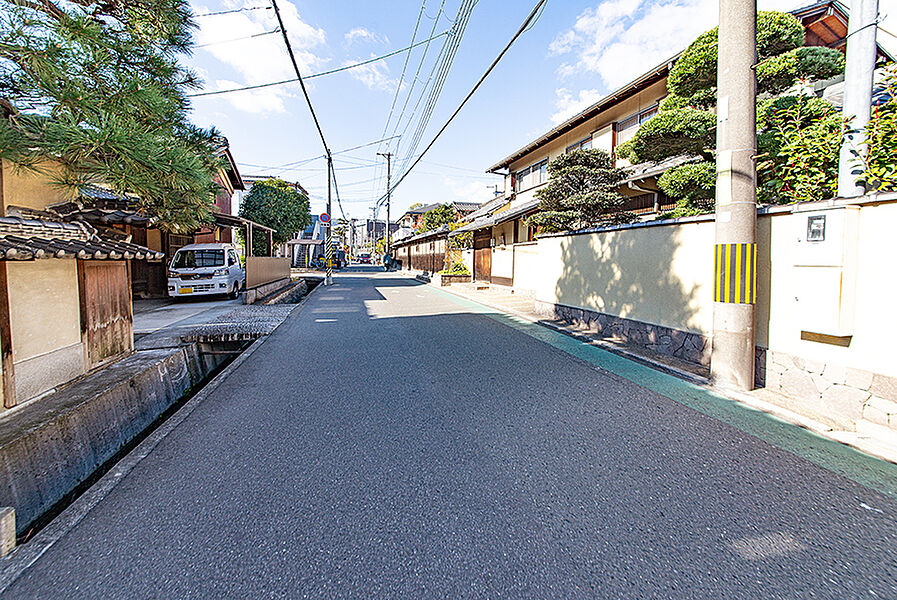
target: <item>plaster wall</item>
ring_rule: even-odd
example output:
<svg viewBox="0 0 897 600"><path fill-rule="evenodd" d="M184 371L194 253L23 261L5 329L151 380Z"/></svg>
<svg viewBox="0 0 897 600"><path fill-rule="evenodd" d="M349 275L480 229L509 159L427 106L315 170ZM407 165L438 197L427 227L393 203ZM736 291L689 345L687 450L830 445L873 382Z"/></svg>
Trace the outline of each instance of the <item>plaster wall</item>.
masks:
<svg viewBox="0 0 897 600"><path fill-rule="evenodd" d="M3 202L4 214L7 206L17 206L40 210L52 204L64 202L70 198L63 189L54 185L51 180L58 170L53 164L45 163L38 166L39 171L35 172L17 168L6 161L1 161L0 166L2 170L2 180Z"/></svg>
<svg viewBox="0 0 897 600"><path fill-rule="evenodd" d="M49 259L7 263L12 344L18 401L32 397L82 374L85 370L80 325L80 314L77 266L76 260Z"/></svg>

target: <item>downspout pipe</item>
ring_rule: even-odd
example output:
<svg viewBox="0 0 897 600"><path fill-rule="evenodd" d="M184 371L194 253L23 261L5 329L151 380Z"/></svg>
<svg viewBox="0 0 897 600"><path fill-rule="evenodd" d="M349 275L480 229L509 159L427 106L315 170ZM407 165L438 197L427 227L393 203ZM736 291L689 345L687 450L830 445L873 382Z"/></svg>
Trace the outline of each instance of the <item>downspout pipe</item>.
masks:
<svg viewBox="0 0 897 600"><path fill-rule="evenodd" d="M642 192L654 194L653 195L654 213L660 213L659 191L657 190L649 189L641 187L633 182L629 181L631 182L627 182L627 186L631 189Z"/></svg>

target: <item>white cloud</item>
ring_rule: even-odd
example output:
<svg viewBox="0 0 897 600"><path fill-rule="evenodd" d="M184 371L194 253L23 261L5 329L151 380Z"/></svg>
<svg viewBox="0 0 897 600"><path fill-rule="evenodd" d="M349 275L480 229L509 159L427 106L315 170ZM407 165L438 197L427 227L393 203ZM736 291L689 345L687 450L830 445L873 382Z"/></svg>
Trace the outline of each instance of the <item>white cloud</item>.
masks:
<svg viewBox="0 0 897 600"><path fill-rule="evenodd" d="M357 41L368 42L374 42L379 40L379 37L373 32L363 27L357 27L352 29L344 35L345 41L350 44Z"/></svg>
<svg viewBox="0 0 897 600"><path fill-rule="evenodd" d="M214 90L266 83L293 78L294 73L280 33L224 43L215 43L240 38L275 30L278 26L276 18L271 10L255 10L216 16L201 20L201 28L196 35L196 45L211 44L197 50L211 55L239 75L240 82L216 80ZM317 54L318 49L326 45L325 31L303 22L295 5L288 0L284 0L280 5L281 14L300 70L304 73L314 72L327 61ZM253 112L284 112L284 99L290 96L291 85L221 95L238 109ZM243 0L232 7L257 5L247 0ZM197 13L208 12L207 8L196 6Z"/></svg>
<svg viewBox="0 0 897 600"><path fill-rule="evenodd" d="M395 91L396 87L398 83L396 79L390 77L390 71L388 66L385 62L379 61L349 69L348 72L352 77L361 82L370 89L381 91ZM353 64L359 61L348 61L343 65ZM377 56L372 54L371 58Z"/></svg>
<svg viewBox="0 0 897 600"><path fill-rule="evenodd" d="M567 88L561 88L556 91L557 98L554 105L558 111L551 115L552 123L559 124L578 113L584 109L598 101L603 95L596 89L580 90L575 97Z"/></svg>
<svg viewBox="0 0 897 600"><path fill-rule="evenodd" d="M580 14L571 28L558 34L549 47L551 55L569 55L569 60L558 69L559 76L563 78L578 74L597 74L608 89L613 89L621 86L681 51L701 33L715 26L718 21L718 0L606 0ZM790 10L806 4L806 0L759 0L760 10ZM882 0L885 4L897 3L893 0Z"/></svg>

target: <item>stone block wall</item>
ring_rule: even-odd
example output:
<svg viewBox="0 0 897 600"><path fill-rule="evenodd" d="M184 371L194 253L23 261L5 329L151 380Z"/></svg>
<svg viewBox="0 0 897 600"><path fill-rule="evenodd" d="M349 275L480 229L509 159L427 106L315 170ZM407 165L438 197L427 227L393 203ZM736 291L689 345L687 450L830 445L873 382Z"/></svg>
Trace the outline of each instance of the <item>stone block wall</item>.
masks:
<svg viewBox="0 0 897 600"><path fill-rule="evenodd" d="M757 384L793 400L789 408L827 421L830 425L849 430L855 430L857 422L862 420L897 430L897 378L859 369L806 359L785 353L758 348L757 355Z"/></svg>
<svg viewBox="0 0 897 600"><path fill-rule="evenodd" d="M670 356L709 367L711 346L709 337L703 335L580 308L571 307L543 301L535 300L535 312L546 318L560 320L603 337L637 345L662 355Z"/></svg>

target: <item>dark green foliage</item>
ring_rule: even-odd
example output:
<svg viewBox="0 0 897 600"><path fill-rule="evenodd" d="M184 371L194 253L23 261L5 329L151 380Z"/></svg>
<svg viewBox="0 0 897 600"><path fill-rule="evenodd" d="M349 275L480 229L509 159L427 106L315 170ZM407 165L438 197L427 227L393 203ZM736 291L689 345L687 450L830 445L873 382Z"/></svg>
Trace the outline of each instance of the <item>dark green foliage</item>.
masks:
<svg viewBox="0 0 897 600"><path fill-rule="evenodd" d="M703 158L705 162L691 163L669 170L658 182L663 191L678 202L674 217L712 210L715 178L714 160L716 115L711 111L716 104L717 50L718 30L714 29L698 37L676 62L668 78L669 96L661 103L659 115L641 127L619 155L634 162L659 161L677 156L685 155ZM760 186L758 195L762 202L778 201L776 194L788 192L783 201L818 198L831 188L831 154L837 152L838 142L830 136L836 128L829 104L816 98L785 97L762 100L758 106L758 146L764 168L758 171ZM831 78L844 71L844 59L839 51L826 48L804 47L804 28L792 14L762 11L758 16L757 45L760 62L757 68L759 91L777 94L803 80L811 81ZM813 136L817 136L824 142L815 145Z"/></svg>
<svg viewBox="0 0 897 600"><path fill-rule="evenodd" d="M48 173L58 183L72 191L87 183L102 183L139 196L142 209L172 230L190 231L207 220L216 189L211 176L218 168L223 141L214 130L203 130L189 123L186 93L200 84L195 75L178 64L177 55L188 52L193 25L187 0L146 0L142 2L87 3L83 2L0 0L0 96L8 99L23 112L0 122L0 158L29 169L42 169L52 162L54 168Z"/></svg>
<svg viewBox="0 0 897 600"><path fill-rule="evenodd" d="M624 176L623 170L615 167L613 159L604 151L592 149L569 152L554 159L548 164L549 179L547 184L536 192L536 197L540 200L539 211L526 221L529 226L540 227L542 232L555 232L630 222L635 218L633 214L622 211L625 200L616 190Z"/></svg>
<svg viewBox="0 0 897 600"><path fill-rule="evenodd" d="M702 161L695 163L687 163L668 170L658 179L658 186L667 196L677 199L677 206L673 214L669 215L676 217L694 215L712 211L715 195L716 173L715 162Z"/></svg>
<svg viewBox="0 0 897 600"><path fill-rule="evenodd" d="M457 220L457 214L454 208L451 204L446 203L435 208L425 213L421 218L418 232L424 232L434 230L444 225L449 225L453 223Z"/></svg>
<svg viewBox="0 0 897 600"><path fill-rule="evenodd" d="M718 28L714 28L698 37L679 58L670 73L667 84L671 93L682 98L689 98L701 91L715 88L717 81L718 37ZM803 46L805 37L803 26L793 15L779 12L763 11L758 13L757 30L757 44L758 54L761 59L775 56Z"/></svg>
<svg viewBox="0 0 897 600"><path fill-rule="evenodd" d="M757 142L761 157L758 163L758 200L762 203L787 203L819 200L832 197L836 188L841 122L839 113L829 104L819 98L802 96L787 96L763 104L758 112L762 117L763 128Z"/></svg>
<svg viewBox="0 0 897 600"><path fill-rule="evenodd" d="M718 27L701 34L686 50L676 62L668 77L667 86L671 94L687 99L701 89L715 88L717 76L718 38Z"/></svg>
<svg viewBox="0 0 897 600"><path fill-rule="evenodd" d="M793 14L773 11L759 11L757 21L757 50L760 60L770 57L775 56L804 45L805 41L805 30L800 21Z"/></svg>
<svg viewBox="0 0 897 600"><path fill-rule="evenodd" d="M280 179L272 178L254 182L250 191L242 200L239 212L240 216L274 229L273 239L276 244L284 243L293 237L295 233L308 226L312 222L308 197L293 186ZM256 232L253 242L254 255L259 255L265 250L265 232Z"/></svg>
<svg viewBox="0 0 897 600"><path fill-rule="evenodd" d="M639 161L658 161L671 157L683 155L700 156L708 160L712 159L712 149L715 143L716 116L710 112L686 107L663 112L640 127L630 144L630 154Z"/></svg>
<svg viewBox="0 0 897 600"><path fill-rule="evenodd" d="M793 86L799 79L814 80L822 80L831 78L843 72L845 64L844 55L836 49L820 47L801 47L767 59L761 62L756 69L758 80L758 92L779 93Z"/></svg>

